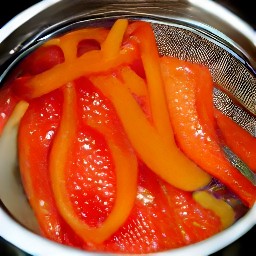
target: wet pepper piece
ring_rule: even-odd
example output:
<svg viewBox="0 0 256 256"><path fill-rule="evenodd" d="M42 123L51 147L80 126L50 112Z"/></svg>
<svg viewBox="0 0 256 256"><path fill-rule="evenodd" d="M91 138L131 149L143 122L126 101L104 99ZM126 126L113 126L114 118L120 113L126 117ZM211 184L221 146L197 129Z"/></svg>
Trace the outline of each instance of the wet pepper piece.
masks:
<svg viewBox="0 0 256 256"><path fill-rule="evenodd" d="M162 69L162 74L164 78L166 92L172 124L177 142L180 148L184 151L186 155L196 163L203 169L217 178L227 186L239 196L248 207L254 204L256 196L256 187L234 167L230 163L226 158L222 150L219 142L214 135L216 124L213 123L214 119L212 110L207 111L207 106L212 104L212 95L206 94L204 98L198 97L200 88L206 86L213 86L209 72L205 67L190 63L170 57L163 57L161 61ZM198 108L203 108L205 112L198 117Z"/></svg>
<svg viewBox="0 0 256 256"><path fill-rule="evenodd" d="M71 201L69 199L68 187L66 183L72 173L77 172L77 168L68 175L66 174L67 164L69 157L70 151L73 152L73 143L76 139L77 133L77 123L79 119L76 115L77 111L77 94L74 85L78 83L69 83L64 90L64 98L61 122L52 146L49 162L49 169L51 176L53 190L59 211L72 228L81 238L87 242L101 243L114 233L122 225L129 215L134 203L137 190L137 160L133 151L127 140L124 142L122 130L116 130L114 125L111 125L111 117L107 120L100 118L99 123L95 119L90 119L84 124L92 127L104 135L107 145L111 153L112 159L114 166L116 180L115 201L112 207L110 207L110 212L104 221L100 217L101 221L96 227L89 225L79 217L75 211ZM79 83L82 83L84 87L90 86L86 80L80 79ZM92 104L81 105L82 109L91 108ZM84 95L81 95L80 99L84 99ZM81 116L86 116L83 112ZM69 168L74 168L71 164ZM85 168L88 166L85 163Z"/></svg>
<svg viewBox="0 0 256 256"><path fill-rule="evenodd" d="M18 76L31 75L36 75L52 68L56 65L57 65L64 62L64 55L62 50L59 46L55 45L51 45L47 46L44 46L39 48L29 55L30 56L24 59L24 60L19 67L19 71Z"/></svg>
<svg viewBox="0 0 256 256"><path fill-rule="evenodd" d="M252 171L256 173L256 138L251 135L250 133L245 130L238 124L229 117L225 115L217 109L214 110L214 115L217 121L218 126L220 130L221 135L220 135L223 141L237 156L241 158L241 160L245 162Z"/></svg>
<svg viewBox="0 0 256 256"><path fill-rule="evenodd" d="M19 100L14 94L12 91L11 87L8 85L3 88L1 88L0 107L0 136L1 134L3 129L11 114Z"/></svg>
<svg viewBox="0 0 256 256"><path fill-rule="evenodd" d="M30 102L29 107L20 124L18 138L19 160L21 176L26 194L38 220L41 231L44 236L57 242L75 246L81 246L82 244L79 238L66 223L58 212L52 191L51 186L50 176L48 168L48 157L53 138L60 121L61 105L63 101L61 93L55 92L47 97L41 98Z"/></svg>
<svg viewBox="0 0 256 256"><path fill-rule="evenodd" d="M184 155L177 147L175 143L166 142L165 138L161 137L157 130L150 123L144 114L142 110L128 90L129 86L123 85L114 75L104 76L92 77L91 79L94 85L107 97L111 100L120 119L126 133L132 145L139 156L151 170L157 174L162 178L174 186L187 191L192 191L205 186L210 182L210 176L199 168ZM126 102L127 105L122 104Z"/></svg>
<svg viewBox="0 0 256 256"><path fill-rule="evenodd" d="M139 178L137 199L133 210L125 225L110 239L103 244L103 250L126 253L147 253L161 251L172 248L176 248L199 241L219 232L221 229L221 224L219 218L212 212L203 208L193 200L190 192L186 192L175 188L166 183L158 177L142 164L140 167L140 174Z"/></svg>

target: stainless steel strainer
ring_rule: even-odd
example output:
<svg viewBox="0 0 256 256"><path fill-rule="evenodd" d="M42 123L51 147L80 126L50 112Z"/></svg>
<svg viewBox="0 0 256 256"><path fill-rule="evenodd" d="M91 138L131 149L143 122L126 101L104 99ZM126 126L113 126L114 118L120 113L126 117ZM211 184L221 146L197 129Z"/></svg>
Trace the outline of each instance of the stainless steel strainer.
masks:
<svg viewBox="0 0 256 256"><path fill-rule="evenodd" d="M239 26L246 26L243 22L232 25L213 12L224 11L210 1L204 0L205 5L200 6L201 1L189 0L173 0L149 1L139 0L135 1L127 0L112 1L108 0L95 1L91 0L62 1L54 0L46 0L34 6L5 26L0 34L0 82L3 82L6 76L13 66L27 54L51 37L61 34L74 29L86 26L110 26L115 19L122 17L135 20L144 20L151 22L157 41L160 54L173 56L182 59L206 65L210 70L216 85L213 96L215 106L249 132L256 138L256 49L251 37L241 31ZM37 228L36 223L30 220L34 218L23 194L21 183L13 171L18 172L13 160L13 165L5 169L3 164L0 173L0 195L2 203L0 210L0 235L32 255L74 255L86 255L82 252L55 244L35 235ZM245 216L229 229L201 243L159 254L182 255L208 255L226 246L237 239L250 229L256 222L256 207L253 207ZM21 207L16 207L21 196L23 195ZM10 181L13 187L5 186L6 180ZM16 154L10 153L10 158ZM16 231L19 237L13 235Z"/></svg>

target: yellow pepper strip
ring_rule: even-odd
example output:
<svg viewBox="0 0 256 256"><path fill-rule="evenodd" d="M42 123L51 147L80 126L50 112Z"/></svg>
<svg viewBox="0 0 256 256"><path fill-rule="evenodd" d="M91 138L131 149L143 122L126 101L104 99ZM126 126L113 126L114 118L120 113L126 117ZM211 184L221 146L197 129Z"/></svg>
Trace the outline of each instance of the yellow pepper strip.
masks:
<svg viewBox="0 0 256 256"><path fill-rule="evenodd" d="M44 46L51 45L55 45L59 46L63 50L65 59L65 61L70 61L74 60L77 56L77 47L79 42L83 40L90 39L92 39L96 41L101 45L105 40L108 34L109 30L102 28L85 28L87 29L83 29L71 32L62 36L58 38L52 39L45 43Z"/></svg>
<svg viewBox="0 0 256 256"><path fill-rule="evenodd" d="M125 131L134 149L149 168L162 178L174 186L183 190L189 191L193 191L204 186L210 182L211 177L192 162L178 149L175 143L166 143L166 138L161 137L157 130L152 126L146 118L143 112L129 91L129 86L125 85L114 76L104 76L92 77L90 78L94 85L107 97L111 100L123 125Z"/></svg>
<svg viewBox="0 0 256 256"><path fill-rule="evenodd" d="M101 48L103 53L104 58L107 60L113 59L114 58L119 54L123 39L123 37L128 25L128 20L126 19L118 19L113 25L106 39L103 43Z"/></svg>
<svg viewBox="0 0 256 256"><path fill-rule="evenodd" d="M121 70L121 76L123 80L125 85L129 85L129 89L131 93L141 97L148 97L147 85L146 84L145 80L138 75L129 67L127 66L128 67L123 67Z"/></svg>
<svg viewBox="0 0 256 256"><path fill-rule="evenodd" d="M169 115L168 111L167 102L164 89L164 86L161 74L160 63L158 51L156 44L154 35L151 27L149 23L144 23L136 29L134 34L138 41L139 41L141 56L146 76L149 94L149 97L152 114L153 121L159 133L165 138L167 142L174 143L174 137L172 131L171 123L169 119Z"/></svg>
<svg viewBox="0 0 256 256"><path fill-rule="evenodd" d="M101 243L107 239L122 226L128 217L133 206L137 190L137 162L136 157L127 150L126 151L118 147L115 142L111 139L107 141L115 164L117 184L116 199L115 203L111 212L105 221L98 227L91 227L84 222L79 216L77 216L74 210L67 191L65 181L68 177L65 177L65 170L69 153L72 149L72 145L76 135L76 124L77 120L76 107L76 95L75 88L69 83L64 89L64 96L63 111L60 126L54 139L52 148L50 154L49 168L51 177L52 187L57 206L62 216L72 228L84 241L88 242Z"/></svg>
<svg viewBox="0 0 256 256"><path fill-rule="evenodd" d="M206 191L197 191L193 193L193 197L195 201L196 201L202 206L207 209L212 210L218 217L219 215L222 225L223 229L225 229L233 224L235 220L235 213L233 209L229 204L224 201L220 199L218 199L208 192Z"/></svg>
<svg viewBox="0 0 256 256"><path fill-rule="evenodd" d="M80 57L70 62L65 62L55 66L51 69L39 74L34 76L26 81L23 85L24 86L21 90L26 92L24 96L28 98L34 98L39 97L61 87L71 81L81 76L86 75L108 71L117 67L121 65L125 65L130 63L137 57L136 53L131 49L126 49L126 51L122 51L117 58L107 61L103 60L102 52L96 50L90 51L84 54Z"/></svg>

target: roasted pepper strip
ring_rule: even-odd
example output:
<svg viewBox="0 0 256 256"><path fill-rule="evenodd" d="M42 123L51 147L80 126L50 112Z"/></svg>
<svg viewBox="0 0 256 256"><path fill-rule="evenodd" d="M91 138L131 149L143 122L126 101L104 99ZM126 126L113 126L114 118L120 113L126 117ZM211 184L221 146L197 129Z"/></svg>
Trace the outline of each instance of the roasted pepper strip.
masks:
<svg viewBox="0 0 256 256"><path fill-rule="evenodd" d="M117 57L117 56L120 52L121 47L123 39L123 37L128 25L128 20L124 19L118 19L113 25L106 39L102 44L101 50L102 48L103 55L106 60L110 60Z"/></svg>
<svg viewBox="0 0 256 256"><path fill-rule="evenodd" d="M67 62L57 65L51 69L27 79L26 83L17 83L14 89L17 94L25 98L29 99L39 97L50 92L75 79L81 76L86 75L97 73L105 72L115 68L119 66L131 63L136 57L136 52L133 51L133 49L127 49L124 51L122 51L118 57L112 60L108 61L104 61L101 51L96 50L87 52L79 58L71 62Z"/></svg>
<svg viewBox="0 0 256 256"><path fill-rule="evenodd" d="M132 63L137 56L137 51L126 46L124 49L120 49L123 36L128 24L128 20L117 20L110 32L110 34L102 44L103 50L93 50L85 53L78 58L75 58L77 53L76 44L73 45L69 36L63 36L60 43L57 39L53 39L55 43L59 43L63 48L65 56L65 62L55 66L53 68L28 79L25 83L16 83L15 90L18 95L29 99L38 97L50 92L75 79L81 76L108 71L119 66ZM110 53L106 53L112 46L113 48ZM112 45L113 40L118 40ZM81 39L80 34L77 39ZM93 39L97 37L92 35Z"/></svg>
<svg viewBox="0 0 256 256"><path fill-rule="evenodd" d="M18 102L18 100L13 93L12 89L10 86L6 86L1 88L0 107L0 137L1 135L5 125L14 109L15 109L15 107Z"/></svg>
<svg viewBox="0 0 256 256"><path fill-rule="evenodd" d="M221 134L221 138L226 145L243 161L244 161L253 172L256 173L256 138L251 135L250 133L245 130L238 124L229 117L225 115L219 110L215 108L214 113Z"/></svg>
<svg viewBox="0 0 256 256"><path fill-rule="evenodd" d="M209 123L205 127L203 120L203 114L199 119L197 108L205 108L205 101L212 101L212 96L210 93L207 97L201 98L197 98L198 94L197 91L200 86L214 85L207 82L201 83L205 80L197 78L203 75L206 80L211 78L204 72L199 71L207 68L203 67L199 68L193 64L173 58L167 57L162 57L162 72L164 79L170 114L174 131L178 144L185 154L207 172L218 179L241 198L248 207L254 204L256 196L256 187L234 167L227 160L220 146L219 141L215 139L212 135L215 131L215 123ZM206 121L213 120L211 117L207 117Z"/></svg>
<svg viewBox="0 0 256 256"><path fill-rule="evenodd" d="M121 72L121 76L124 81L124 82L125 85L129 85L129 89L131 93L135 95L140 97L144 97L148 98L148 94L147 87L145 80L136 74L131 68L127 66L128 67L123 67L120 72Z"/></svg>
<svg viewBox="0 0 256 256"><path fill-rule="evenodd" d="M149 97L152 114L153 123L160 134L164 137L167 142L173 144L174 140L170 121L168 111L164 89L164 86L161 74L159 56L154 34L152 28L150 24L145 22L136 22L131 25L129 29L133 32L131 34L132 39L137 41L141 53L141 57L145 71Z"/></svg>
<svg viewBox="0 0 256 256"><path fill-rule="evenodd" d="M94 85L106 95L112 102L123 125L129 139L131 143L143 161L157 174L165 180L176 187L186 190L195 190L208 184L210 180L210 176L200 169L192 162L179 150L175 144L166 143L166 139L160 136L158 132L150 123L137 103L128 90L129 86L125 85L114 76L110 76L92 77L91 79Z"/></svg>
<svg viewBox="0 0 256 256"><path fill-rule="evenodd" d="M60 126L53 143L50 155L49 166L52 186L57 206L61 214L66 221L73 229L84 241L89 242L101 243L112 235L125 221L129 215L133 205L136 196L137 166L137 162L135 157L131 156L131 154L120 149L112 140L108 141L115 165L117 181L117 190L116 201L110 214L104 222L98 228L91 227L85 223L76 215L68 195L65 183L65 168L66 168L69 151L72 150L72 145L76 135L77 116L76 115L76 93L72 84L68 84L64 89L64 96L63 111ZM130 173L135 173L135 175L130 175Z"/></svg>
<svg viewBox="0 0 256 256"><path fill-rule="evenodd" d="M77 56L77 48L78 44L80 41L88 39L97 41L101 45L105 40L107 36L109 31L107 29L101 28L86 28L88 29L83 29L71 32L61 37L53 39L50 40L45 43L44 46L52 45L56 45L60 47L63 51L64 53L65 61L70 61L74 60Z"/></svg>

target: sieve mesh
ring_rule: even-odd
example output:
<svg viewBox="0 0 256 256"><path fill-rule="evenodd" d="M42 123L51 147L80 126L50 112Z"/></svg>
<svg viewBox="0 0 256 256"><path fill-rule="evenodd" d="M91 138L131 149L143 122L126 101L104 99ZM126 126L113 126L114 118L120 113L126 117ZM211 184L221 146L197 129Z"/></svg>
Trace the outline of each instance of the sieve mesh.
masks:
<svg viewBox="0 0 256 256"><path fill-rule="evenodd" d="M202 64L207 66L211 72L214 82L216 86L213 92L213 100L215 107L231 118L256 138L256 79L254 71L247 64L247 63L234 52L226 46L219 42L198 32L192 31L189 29L171 25L156 23L151 23L155 34L160 55L164 55L176 57L184 60L188 60L193 62Z"/></svg>

